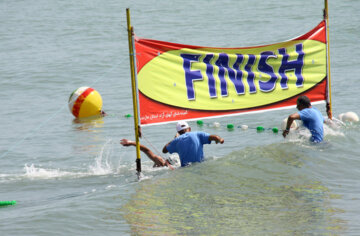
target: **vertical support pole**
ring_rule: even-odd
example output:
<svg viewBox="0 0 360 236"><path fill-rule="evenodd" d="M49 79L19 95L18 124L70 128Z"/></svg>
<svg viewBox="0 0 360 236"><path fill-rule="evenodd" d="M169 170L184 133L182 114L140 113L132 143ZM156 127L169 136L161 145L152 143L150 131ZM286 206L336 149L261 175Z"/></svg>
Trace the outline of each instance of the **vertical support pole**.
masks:
<svg viewBox="0 0 360 236"><path fill-rule="evenodd" d="M326 28L326 38L327 44L326 42L327 54L327 101L326 108L329 119L332 119L332 110L331 91L331 81L330 62L330 50L329 31L329 27L328 8L328 0L324 0L325 7L324 10L324 17Z"/></svg>
<svg viewBox="0 0 360 236"><path fill-rule="evenodd" d="M133 27L131 26L130 19L130 12L129 8L126 9L127 17L127 27L128 33L129 51L130 63L131 73L132 95L133 104L134 124L135 130L136 152L136 167L138 178L140 178L141 168L140 146L139 139L139 119L138 112L137 91L135 69L135 57L133 39Z"/></svg>

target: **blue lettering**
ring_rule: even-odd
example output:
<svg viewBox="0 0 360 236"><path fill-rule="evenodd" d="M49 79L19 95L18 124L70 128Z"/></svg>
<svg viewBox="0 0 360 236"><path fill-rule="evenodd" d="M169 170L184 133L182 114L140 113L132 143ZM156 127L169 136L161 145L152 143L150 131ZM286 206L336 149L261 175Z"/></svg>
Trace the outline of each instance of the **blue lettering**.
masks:
<svg viewBox="0 0 360 236"><path fill-rule="evenodd" d="M244 68L248 73L247 81L249 86L249 92L252 93L256 93L256 88L254 82L255 75L252 71L251 69L255 62L256 57L254 56L256 55L248 54L249 58L247 63Z"/></svg>
<svg viewBox="0 0 360 236"><path fill-rule="evenodd" d="M266 82L259 80L259 87L261 91L265 92L269 92L273 90L274 90L276 84L277 78L277 77L274 72L273 67L267 64L266 62L269 57L277 58L277 57L273 52L269 51L265 51L260 54L260 58L258 68L259 71L267 74L270 75L270 79L267 81Z"/></svg>
<svg viewBox="0 0 360 236"><path fill-rule="evenodd" d="M287 89L288 87L287 85L288 79L285 73L285 72L295 70L295 74L297 78L296 85L297 87L301 87L303 86L303 82L304 80L302 76L302 68L304 64L304 58L303 45L301 44L297 44L296 47L296 52L298 53L298 57L296 60L292 61L288 61L289 57L289 56L286 52L285 48L278 49L279 54L283 54L283 57L281 65L279 69L279 73L281 77L281 81L280 82L282 89Z"/></svg>
<svg viewBox="0 0 360 236"><path fill-rule="evenodd" d="M208 79L208 89L210 98L217 98L217 81L214 76L215 64L218 68L218 77L220 81L220 86L221 96L228 96L228 92L226 74L227 73L230 80L233 84L238 95L245 94L245 88L243 80L243 74L245 70L247 73L247 78L246 80L249 87L249 93L256 93L257 89L255 83L255 74L252 70L257 58L256 55L250 54L246 55L236 54L237 58L232 67L229 67L230 60L228 54L224 53L219 53L218 59L214 62L215 54L206 54L201 61L200 60L202 54L183 54L179 55L183 58L183 67L185 74L185 80L188 100L195 100L194 82L204 80L203 76L200 70L192 70L191 67L193 62L202 62L206 65L206 75ZM275 73L272 64L268 64L267 62L269 58L277 59L278 55L271 51L265 51L260 53L258 68L257 68L259 72L264 73L271 77L266 81L259 79L258 84L260 91L265 92L270 92L274 90L276 86L276 83L280 76L280 85L282 89L288 89L288 78L285 73L289 71L294 71L296 78L297 76L296 85L298 88L303 86L304 79L302 75L302 71L304 64L304 58L305 54L303 50L303 44L296 44L295 48L298 55L297 59L289 61L289 55L286 51L286 48L282 48L278 49L278 53L282 56L281 64L278 72L279 76ZM241 70L240 66L244 61L245 56L249 57L243 70Z"/></svg>
<svg viewBox="0 0 360 236"><path fill-rule="evenodd" d="M227 83L225 79L225 72L226 72L225 68L229 68L228 64L229 60L228 55L224 53L221 53L220 52L219 57L215 64L219 67L219 70L218 75L220 80L221 94L223 96L227 96L228 94L227 87Z"/></svg>
<svg viewBox="0 0 360 236"><path fill-rule="evenodd" d="M195 94L193 81L196 81L203 80L202 74L201 74L200 70L191 70L191 63L194 61L199 61L199 59L201 55L185 54L181 54L180 56L184 59L183 66L185 73L185 79L186 83L188 100L194 100L195 98Z"/></svg>
<svg viewBox="0 0 360 236"><path fill-rule="evenodd" d="M243 94L245 93L245 89L244 85L242 81L242 77L243 73L240 69L239 67L240 65L243 61L244 56L241 54L237 54L237 58L233 66L236 72L236 77L229 73L230 80L232 81L235 87L236 91L238 95Z"/></svg>
<svg viewBox="0 0 360 236"><path fill-rule="evenodd" d="M216 88L216 83L215 79L213 75L214 68L212 64L210 62L212 58L213 60L214 55L212 54L207 54L204 59L203 61L206 65L206 74L208 78L208 84L210 97L213 98L217 97Z"/></svg>

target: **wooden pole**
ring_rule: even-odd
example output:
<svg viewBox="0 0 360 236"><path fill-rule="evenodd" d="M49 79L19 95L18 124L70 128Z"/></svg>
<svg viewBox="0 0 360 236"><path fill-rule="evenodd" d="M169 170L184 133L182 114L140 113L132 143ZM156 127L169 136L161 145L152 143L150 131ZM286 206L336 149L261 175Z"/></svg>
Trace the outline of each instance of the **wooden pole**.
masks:
<svg viewBox="0 0 360 236"><path fill-rule="evenodd" d="M136 167L138 178L140 178L141 168L140 146L139 139L139 121L138 110L137 93L135 63L135 53L133 41L133 35L134 37L133 28L130 22L130 12L129 8L126 9L127 17L127 25L128 35L129 49L130 65L131 73L132 95L133 104L134 124L135 130L136 152Z"/></svg>

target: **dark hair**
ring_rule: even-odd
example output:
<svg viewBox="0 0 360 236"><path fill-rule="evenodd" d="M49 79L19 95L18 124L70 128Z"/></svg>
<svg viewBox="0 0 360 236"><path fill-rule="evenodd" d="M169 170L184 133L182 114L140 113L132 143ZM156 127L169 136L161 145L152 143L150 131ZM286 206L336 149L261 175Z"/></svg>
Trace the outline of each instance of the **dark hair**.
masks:
<svg viewBox="0 0 360 236"><path fill-rule="evenodd" d="M297 100L297 104L302 105L305 107L310 107L311 105L310 99L306 96L300 96Z"/></svg>
<svg viewBox="0 0 360 236"><path fill-rule="evenodd" d="M186 129L184 129L177 132L180 134L181 135L185 133Z"/></svg>

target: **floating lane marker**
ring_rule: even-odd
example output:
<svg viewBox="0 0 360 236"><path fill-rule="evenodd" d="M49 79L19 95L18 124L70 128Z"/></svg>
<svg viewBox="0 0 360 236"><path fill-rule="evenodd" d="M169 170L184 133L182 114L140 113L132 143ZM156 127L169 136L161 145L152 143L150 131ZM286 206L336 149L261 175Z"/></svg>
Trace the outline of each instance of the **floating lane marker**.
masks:
<svg viewBox="0 0 360 236"><path fill-rule="evenodd" d="M272 128L273 133L278 133L278 131L279 131L277 127L273 127L275 128Z"/></svg>
<svg viewBox="0 0 360 236"><path fill-rule="evenodd" d="M264 127L260 126L256 127L256 129L259 133L260 132L264 131Z"/></svg>
<svg viewBox="0 0 360 236"><path fill-rule="evenodd" d="M226 125L226 127L229 131L233 131L236 128L241 128L241 130L254 129L259 133L269 130L270 132L270 130L275 134L277 134L279 132L279 128L278 127L268 128L264 128L263 126L251 127L250 127L246 125L234 126L235 125L230 123ZM211 124L205 123L201 120L197 120L196 122L198 126L202 127L204 125L215 128L217 128L221 127L221 124L218 122L214 122Z"/></svg>
<svg viewBox="0 0 360 236"><path fill-rule="evenodd" d="M213 125L213 127L218 128L222 125L218 122L214 122Z"/></svg>
<svg viewBox="0 0 360 236"><path fill-rule="evenodd" d="M12 201L0 201L0 206L15 205L16 203L16 201L14 200Z"/></svg>
<svg viewBox="0 0 360 236"><path fill-rule="evenodd" d="M240 126L242 130L247 130L249 127L246 125L242 125Z"/></svg>
<svg viewBox="0 0 360 236"><path fill-rule="evenodd" d="M227 128L230 130L233 130L234 129L234 125L232 124L227 124Z"/></svg>

